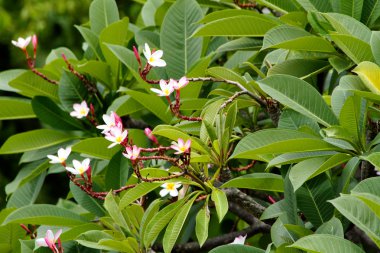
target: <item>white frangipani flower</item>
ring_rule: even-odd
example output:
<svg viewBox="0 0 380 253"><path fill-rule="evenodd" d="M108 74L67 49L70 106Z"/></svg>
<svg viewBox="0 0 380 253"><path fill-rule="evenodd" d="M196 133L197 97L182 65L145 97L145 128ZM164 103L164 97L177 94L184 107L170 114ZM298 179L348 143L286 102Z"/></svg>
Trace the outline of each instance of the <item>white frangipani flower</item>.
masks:
<svg viewBox="0 0 380 253"><path fill-rule="evenodd" d="M164 183L164 184L160 186L163 188L159 193L161 197L163 197L167 195L169 192L170 196L174 197L178 196L178 192L177 188L181 187L181 184L179 183Z"/></svg>
<svg viewBox="0 0 380 253"><path fill-rule="evenodd" d="M126 130L123 131L123 129L116 127L112 128L111 129L107 134L106 132L105 138L113 143L108 146L108 148L111 148L118 144L120 144L124 141L128 134L128 131Z"/></svg>
<svg viewBox="0 0 380 253"><path fill-rule="evenodd" d="M140 151L141 149L135 145L131 148L132 147L126 147L126 153L127 151L126 155L124 152L123 154L125 157L131 160L135 160L139 157Z"/></svg>
<svg viewBox="0 0 380 253"><path fill-rule="evenodd" d="M187 76L185 76L181 78L178 82L174 80L173 87L175 90L179 90L184 87L189 83L189 80L185 77ZM172 80L171 78L170 82Z"/></svg>
<svg viewBox="0 0 380 253"><path fill-rule="evenodd" d="M72 161L73 163L74 168L70 167L65 167L67 171L68 171L73 174L77 175L81 175L87 171L90 167L90 160L88 157L81 162L75 159Z"/></svg>
<svg viewBox="0 0 380 253"><path fill-rule="evenodd" d="M186 142L186 144L183 139L179 138L178 141L178 143L174 142L172 142L171 148L177 151L175 154L180 154L184 153L189 152L189 151L191 144L191 139L188 139Z"/></svg>
<svg viewBox="0 0 380 253"><path fill-rule="evenodd" d="M46 234L44 238L39 238L35 240L35 246L36 248L41 247L48 247L54 252L58 252L58 250L55 244L59 239L60 234L61 236L62 230L61 228L60 230L58 230L56 234L53 233L52 230L47 230Z"/></svg>
<svg viewBox="0 0 380 253"><path fill-rule="evenodd" d="M64 164L66 161L71 152L71 147L67 147L66 149L62 148L59 149L57 153L58 156L51 155L47 155L47 157L51 160L50 163L55 164L57 163Z"/></svg>
<svg viewBox="0 0 380 253"><path fill-rule="evenodd" d="M161 58L163 54L163 52L162 50L158 50L152 53L150 48L149 47L149 46L146 42L145 44L145 50L143 50L143 53L149 64L154 67L162 67L166 66L166 62L163 60Z"/></svg>
<svg viewBox="0 0 380 253"><path fill-rule="evenodd" d="M103 134L108 132L112 130L111 129L115 127L120 128L122 128L122 123L121 119L116 113L111 111L110 115L104 114L102 117L105 123L105 125L98 125L97 128L103 130L102 132Z"/></svg>
<svg viewBox="0 0 380 253"><path fill-rule="evenodd" d="M29 44L31 41L32 37L30 36L28 36L28 37L24 39L24 38L19 37L17 41L11 40L13 41L11 41L13 45L22 49L22 50L26 50L26 48Z"/></svg>
<svg viewBox="0 0 380 253"><path fill-rule="evenodd" d="M90 110L86 102L87 101L82 101L79 105L79 103L74 104L73 107L74 111L73 111L69 114L73 117L77 117L76 118L80 119L87 116Z"/></svg>
<svg viewBox="0 0 380 253"><path fill-rule="evenodd" d="M244 235L239 235L241 236L236 237L232 243L229 244L239 244L244 245L246 237L247 237L247 235L243 236Z"/></svg>
<svg viewBox="0 0 380 253"><path fill-rule="evenodd" d="M151 92L152 91L156 93L160 96L164 96L168 97L174 90L173 84L172 82L166 83L166 81L161 79L159 83L161 89L151 88Z"/></svg>

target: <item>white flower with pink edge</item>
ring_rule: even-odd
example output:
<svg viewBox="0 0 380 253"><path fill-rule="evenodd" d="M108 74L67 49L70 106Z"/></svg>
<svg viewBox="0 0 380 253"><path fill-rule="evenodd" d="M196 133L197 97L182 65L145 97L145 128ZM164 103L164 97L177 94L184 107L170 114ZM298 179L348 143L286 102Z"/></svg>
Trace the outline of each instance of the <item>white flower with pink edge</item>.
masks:
<svg viewBox="0 0 380 253"><path fill-rule="evenodd" d="M26 50L26 48L29 44L31 41L32 37L30 36L28 36L28 37L24 39L25 38L19 37L17 41L11 40L13 41L11 41L13 45L22 49L22 50Z"/></svg>
<svg viewBox="0 0 380 253"><path fill-rule="evenodd" d="M54 234L51 230L47 230L46 234L44 238L39 238L35 240L35 248L44 247L48 247L54 252L58 252L58 250L55 244L59 239L60 234L61 236L62 230L63 229L59 229L55 235Z"/></svg>
<svg viewBox="0 0 380 253"><path fill-rule="evenodd" d="M104 125L98 125L97 128L103 130L102 132L103 134L108 132L112 130L111 129L115 127L120 128L122 129L123 127L121 119L116 113L111 111L110 115L104 114L102 117L105 123Z"/></svg>
<svg viewBox="0 0 380 253"><path fill-rule="evenodd" d="M136 160L139 156L141 149L135 145L131 148L132 147L126 147L126 153L123 153L123 155L127 158L131 160Z"/></svg>
<svg viewBox="0 0 380 253"><path fill-rule="evenodd" d="M73 163L73 167L66 167L65 166L66 170L75 175L81 175L87 171L90 167L90 160L88 157L81 162L77 160L74 159L72 162Z"/></svg>
<svg viewBox="0 0 380 253"><path fill-rule="evenodd" d="M161 89L151 88L151 92L152 91L158 94L158 96L170 96L170 94L174 91L173 84L172 82L166 83L166 81L161 79L159 83Z"/></svg>
<svg viewBox="0 0 380 253"><path fill-rule="evenodd" d="M66 149L62 148L59 149L57 153L57 156L51 155L47 155L47 157L51 160L50 163L55 164L59 163L60 164L64 164L66 161L71 152L71 147L67 147Z"/></svg>
<svg viewBox="0 0 380 253"><path fill-rule="evenodd" d="M106 133L105 138L113 143L109 145L108 148L111 148L117 145L118 144L120 144L127 138L128 132L127 130L124 130L117 127L115 127L110 129L110 131Z"/></svg>
<svg viewBox="0 0 380 253"><path fill-rule="evenodd" d="M90 110L86 102L87 101L82 101L79 105L79 103L74 104L73 107L74 111L73 111L69 114L73 117L77 117L76 118L80 119L87 116Z"/></svg>
<svg viewBox="0 0 380 253"><path fill-rule="evenodd" d="M189 152L189 151L191 144L191 139L188 139L185 143L183 139L179 138L177 144L176 142L172 142L171 148L177 151L175 154L180 154L184 153Z"/></svg>
<svg viewBox="0 0 380 253"><path fill-rule="evenodd" d="M173 79L174 83L173 81L173 87L175 90L179 90L184 87L189 83L189 81L185 76L181 78L178 82L174 80Z"/></svg>

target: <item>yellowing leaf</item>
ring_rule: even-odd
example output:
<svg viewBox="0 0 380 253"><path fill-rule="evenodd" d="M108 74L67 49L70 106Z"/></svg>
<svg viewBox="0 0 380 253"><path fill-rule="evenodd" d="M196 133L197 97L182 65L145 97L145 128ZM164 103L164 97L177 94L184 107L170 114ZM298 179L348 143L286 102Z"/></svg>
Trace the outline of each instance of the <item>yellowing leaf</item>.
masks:
<svg viewBox="0 0 380 253"><path fill-rule="evenodd" d="M368 89L377 94L380 94L380 67L376 64L372 62L365 61L358 64L358 66L352 71L357 74L359 74L358 75Z"/></svg>

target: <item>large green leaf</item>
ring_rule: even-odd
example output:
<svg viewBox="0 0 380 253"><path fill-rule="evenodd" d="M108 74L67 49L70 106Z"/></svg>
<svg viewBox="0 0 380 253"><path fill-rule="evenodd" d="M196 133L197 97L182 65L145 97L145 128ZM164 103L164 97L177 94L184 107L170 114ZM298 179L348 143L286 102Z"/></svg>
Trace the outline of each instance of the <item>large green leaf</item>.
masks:
<svg viewBox="0 0 380 253"><path fill-rule="evenodd" d="M81 34L87 43L90 49L95 53L96 57L103 61L105 60L100 47L99 41L99 37L94 31L89 29L90 28L79 26L75 26Z"/></svg>
<svg viewBox="0 0 380 253"><path fill-rule="evenodd" d="M107 188L110 189L118 189L123 186L124 186L133 172L133 169L130 160L125 158L122 153L123 152L117 152L112 158L108 164L107 169L105 176L105 183Z"/></svg>
<svg viewBox="0 0 380 253"><path fill-rule="evenodd" d="M318 228L315 232L317 234L329 234L338 236L342 238L344 238L344 231L342 223L338 218L334 217L328 221L324 223L320 226Z"/></svg>
<svg viewBox="0 0 380 253"><path fill-rule="evenodd" d="M87 222L87 220L81 216L74 212L56 206L45 204L36 204L19 208L10 214L5 220L2 224L15 223L34 224L38 225L45 224L43 225L65 226L69 226L69 227L82 224Z"/></svg>
<svg viewBox="0 0 380 253"><path fill-rule="evenodd" d="M296 191L300 187L308 180L315 177L320 174L334 167L343 163L351 158L351 156L347 154L339 153L327 158L313 158L303 161L292 167L289 176L293 186Z"/></svg>
<svg viewBox="0 0 380 253"><path fill-rule="evenodd" d="M77 137L58 131L50 129L41 129L37 130L34 130L22 133L16 134L8 138L2 146L0 150L0 154L10 154L26 152L27 151L39 149L55 145L70 140L77 138Z"/></svg>
<svg viewBox="0 0 380 253"><path fill-rule="evenodd" d="M331 183L325 174L320 176L305 183L303 187L301 187L296 191L297 203L299 208L306 217L316 228L318 227L332 218L334 211L334 207L326 201L335 198Z"/></svg>
<svg viewBox="0 0 380 253"><path fill-rule="evenodd" d="M265 251L261 249L255 247L244 245L234 244L230 244L232 245L224 245L217 247L210 251L208 252L211 253L232 253L230 252L239 253L265 253Z"/></svg>
<svg viewBox="0 0 380 253"><path fill-rule="evenodd" d="M228 211L228 201L225 193L219 189L215 188L214 188L211 195L211 198L215 205L216 210L219 221L220 222L221 222Z"/></svg>
<svg viewBox="0 0 380 253"><path fill-rule="evenodd" d="M15 119L32 118L36 117L35 113L33 111L30 100L26 99L17 98L9 97L0 97L0 120L11 120Z"/></svg>
<svg viewBox="0 0 380 253"><path fill-rule="evenodd" d="M77 203L84 208L93 214L99 217L101 217L105 215L105 211L100 201L90 196L79 188L78 186L74 185L74 183L70 182L70 191L74 198Z"/></svg>
<svg viewBox="0 0 380 253"><path fill-rule="evenodd" d="M58 100L58 86L47 81L30 71L26 71L16 77L16 78L9 82L9 85L13 88L17 89L19 94L29 97L33 97L38 95L50 97L52 99L56 101ZM44 74L50 76L51 74L50 72L39 70Z"/></svg>
<svg viewBox="0 0 380 253"><path fill-rule="evenodd" d="M112 192L108 193L105 199L104 206L111 217L115 223L124 228L124 229L128 229L128 225L120 209Z"/></svg>
<svg viewBox="0 0 380 253"><path fill-rule="evenodd" d="M119 19L119 14L117 6L116 1L112 0L95 0L91 3L90 7L89 14L91 30L98 34L105 28L114 22L118 21Z"/></svg>
<svg viewBox="0 0 380 253"><path fill-rule="evenodd" d="M302 238L298 240L293 244L288 247L296 248L304 250L308 252L321 252L326 253L330 252L339 253L365 253L360 247L349 241L343 238L336 236L332 235L318 234L313 234L315 235L310 235Z"/></svg>
<svg viewBox="0 0 380 253"><path fill-rule="evenodd" d="M356 20L360 20L361 19L363 6L364 0L340 0L339 3L339 12L346 15L350 16L356 19Z"/></svg>
<svg viewBox="0 0 380 253"><path fill-rule="evenodd" d="M254 173L235 178L230 180L222 185L221 188L234 187L239 188L250 189L254 189L267 191L284 192L284 183L282 177L278 175L270 173Z"/></svg>
<svg viewBox="0 0 380 253"><path fill-rule="evenodd" d="M315 36L298 27L290 26L286 25L282 25L274 28L267 32L264 37L263 46L262 50L269 48L278 48L296 50L302 50L318 52L335 52L334 48L328 41L321 37Z"/></svg>
<svg viewBox="0 0 380 253"><path fill-rule="evenodd" d="M314 152L307 152L291 153L287 153L280 155L269 161L267 166L267 170L271 168L271 167L278 166L286 164L298 163L299 162L310 158L319 157L329 157L337 153L338 152L332 151L318 151Z"/></svg>
<svg viewBox="0 0 380 253"><path fill-rule="evenodd" d="M148 207L145 211L143 216L141 220L140 227L139 236L140 234L140 243L141 247L144 245L146 233L147 230L146 230L149 223L156 215L158 212L160 207L164 202L165 201L160 199L156 199L151 203L150 203Z"/></svg>
<svg viewBox="0 0 380 253"><path fill-rule="evenodd" d="M114 112L121 117L127 115L131 114L138 111L142 109L142 107L140 103L139 103L130 96L129 95L125 95L115 99L112 103L108 108L107 113L109 113L112 111Z"/></svg>
<svg viewBox="0 0 380 253"><path fill-rule="evenodd" d="M347 195L342 195L340 197L330 201L341 214L342 214L359 228L365 232L374 242L380 248L380 219L364 202L353 196Z"/></svg>
<svg viewBox="0 0 380 253"><path fill-rule="evenodd" d="M361 21L368 26L371 27L376 21L380 16L380 1L378 0L366 0L364 6L363 4L363 9L362 14Z"/></svg>
<svg viewBox="0 0 380 253"><path fill-rule="evenodd" d="M321 72L331 68L329 62L321 60L303 59L296 59L292 60L288 60L278 64L269 69L267 75L269 76L277 74L285 74L297 77L303 79L316 75Z"/></svg>
<svg viewBox="0 0 380 253"><path fill-rule="evenodd" d="M62 130L74 130L83 129L82 125L67 112L63 111L60 107L58 107L56 103L47 97L37 96L32 99L32 107L38 118L40 120L46 124L54 128Z"/></svg>
<svg viewBox="0 0 380 253"><path fill-rule="evenodd" d="M201 210L200 209L196 217L196 227L195 232L196 230L196 236L200 246L201 247L207 239L209 231L210 213L208 206L208 198L207 198L205 203Z"/></svg>
<svg viewBox="0 0 380 253"><path fill-rule="evenodd" d="M380 178L378 177L373 177L364 180L360 182L352 189L352 193L369 193L374 195L378 197L380 197Z"/></svg>
<svg viewBox="0 0 380 253"><path fill-rule="evenodd" d="M295 152L320 151L327 150L334 150L338 149L320 139L314 135L309 134L292 130L282 129L268 129L266 130L262 130L248 135L239 142L230 158L236 158L259 159L261 154L275 154Z"/></svg>
<svg viewBox="0 0 380 253"><path fill-rule="evenodd" d="M317 133L319 133L320 129L318 123L314 120L313 120L306 116L300 113L288 108L289 109L284 109L281 114L280 117L278 124L278 128L289 129L297 130L301 129L305 127L309 127Z"/></svg>
<svg viewBox="0 0 380 253"><path fill-rule="evenodd" d="M311 118L326 126L337 124L337 119L331 110L316 89L314 88L308 83L295 77L286 75L275 75L266 78L258 82L262 90L264 90L268 95L294 110Z"/></svg>
<svg viewBox="0 0 380 253"><path fill-rule="evenodd" d="M116 146L110 149L106 148L112 143L102 137L95 137L93 138L89 138L82 140L74 145L72 147L72 151L89 155L90 156L102 159L110 160L120 149L120 146L116 145Z"/></svg>
<svg viewBox="0 0 380 253"><path fill-rule="evenodd" d="M373 56L371 50L371 46L369 45L369 41L367 42L357 38L351 35L335 33L331 33L330 36L331 38L336 44L351 60L357 64L358 64L363 61L373 61Z"/></svg>
<svg viewBox="0 0 380 253"><path fill-rule="evenodd" d="M121 198L119 206L120 209L123 209L134 201L143 196L154 190L163 184L159 182L144 182L139 184L133 188L127 191L127 194L126 194Z"/></svg>
<svg viewBox="0 0 380 253"><path fill-rule="evenodd" d="M62 74L61 79L59 84L59 88L58 92L59 98L62 104L67 111L72 111L73 109L73 104L78 103L80 103L85 100L85 99L88 95L88 91L87 90L79 78L70 72L65 70Z"/></svg>
<svg viewBox="0 0 380 253"><path fill-rule="evenodd" d="M169 9L164 18L161 29L160 42L161 47L164 52L164 58L167 63L166 71L171 78L179 78L187 74L189 70L200 57L202 49L202 38L190 38L191 34L199 27L198 21L204 16L201 8L195 0L177 0Z"/></svg>
<svg viewBox="0 0 380 253"><path fill-rule="evenodd" d="M169 223L163 238L163 244L164 252L171 252L180 233L189 213L192 206L194 202L198 195L196 195L192 198L185 204L179 209L177 213Z"/></svg>
<svg viewBox="0 0 380 253"><path fill-rule="evenodd" d="M10 69L12 70L8 70L0 72L0 90L5 91L13 92L17 92L17 89L13 88L9 85L10 80L11 81L21 74L25 72L26 72L26 70L20 69Z"/></svg>
<svg viewBox="0 0 380 253"><path fill-rule="evenodd" d="M236 10L223 10L225 11L215 12L207 16L202 22L206 22L206 24L195 31L194 36L235 36L258 37L262 37L267 31L281 23L277 20L268 17L254 12L249 13L241 11L236 13ZM256 24L260 23L260 25Z"/></svg>
<svg viewBox="0 0 380 253"><path fill-rule="evenodd" d="M307 11L314 11L327 12L332 11L331 1L319 0L295 0Z"/></svg>
<svg viewBox="0 0 380 253"><path fill-rule="evenodd" d="M333 26L337 33L342 34L351 35L365 42L369 42L371 37L371 30L366 26L362 23L354 18L338 13L326 13L322 15L330 22L330 24ZM361 2L359 1L352 1L355 2ZM345 1L348 2L350 1Z"/></svg>
<svg viewBox="0 0 380 253"><path fill-rule="evenodd" d="M371 37L370 42L372 53L377 64L380 64L380 31L372 31L372 33Z"/></svg>

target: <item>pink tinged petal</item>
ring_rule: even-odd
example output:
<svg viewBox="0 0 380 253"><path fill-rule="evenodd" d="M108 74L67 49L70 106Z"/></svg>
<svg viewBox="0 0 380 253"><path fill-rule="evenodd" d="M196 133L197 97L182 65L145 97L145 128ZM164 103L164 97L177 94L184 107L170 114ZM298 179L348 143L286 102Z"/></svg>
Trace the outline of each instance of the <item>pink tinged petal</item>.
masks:
<svg viewBox="0 0 380 253"><path fill-rule="evenodd" d="M183 139L179 138L178 141L178 145L179 147L183 147L184 146L184 142Z"/></svg>
<svg viewBox="0 0 380 253"><path fill-rule="evenodd" d="M185 145L186 149L189 149L191 145L191 139L190 139L186 141Z"/></svg>
<svg viewBox="0 0 380 253"><path fill-rule="evenodd" d="M59 229L56 233L54 237L54 241L57 241L59 238L62 232L62 229Z"/></svg>
<svg viewBox="0 0 380 253"><path fill-rule="evenodd" d="M161 197L162 197L166 196L169 192L167 189L162 189L159 193Z"/></svg>
<svg viewBox="0 0 380 253"><path fill-rule="evenodd" d="M73 104L73 109L76 111L80 111L81 107L82 109L81 105L76 103L77 104Z"/></svg>
<svg viewBox="0 0 380 253"><path fill-rule="evenodd" d="M54 235L52 231L51 230L47 230L45 238L45 240L49 247L51 247L49 246L55 243L54 239Z"/></svg>
<svg viewBox="0 0 380 253"><path fill-rule="evenodd" d="M172 189L174 190L169 191L170 196L174 197L178 196L178 190L176 189Z"/></svg>
<svg viewBox="0 0 380 253"><path fill-rule="evenodd" d="M35 242L37 246L42 247L48 247L48 246L45 241L45 238L39 238L38 240L37 238Z"/></svg>
<svg viewBox="0 0 380 253"><path fill-rule="evenodd" d="M76 175L80 174L77 170L71 167L65 167L66 170L75 175Z"/></svg>
<svg viewBox="0 0 380 253"><path fill-rule="evenodd" d="M83 159L82 166L87 170L90 164L90 159L89 158L86 158L84 161Z"/></svg>

